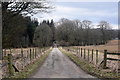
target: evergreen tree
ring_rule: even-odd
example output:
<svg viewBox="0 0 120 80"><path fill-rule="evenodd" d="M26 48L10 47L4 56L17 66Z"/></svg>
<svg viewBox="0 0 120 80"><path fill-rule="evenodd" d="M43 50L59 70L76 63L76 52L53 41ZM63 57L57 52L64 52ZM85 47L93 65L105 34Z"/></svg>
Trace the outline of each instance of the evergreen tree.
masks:
<svg viewBox="0 0 120 80"><path fill-rule="evenodd" d="M52 42L56 41L55 40L55 28L53 19L52 18L50 25L49 25L52 31Z"/></svg>
<svg viewBox="0 0 120 80"><path fill-rule="evenodd" d="M41 25L36 28L34 36L34 44L37 46L41 47L50 46L51 44L51 39L52 33L50 28L46 23L42 23Z"/></svg>

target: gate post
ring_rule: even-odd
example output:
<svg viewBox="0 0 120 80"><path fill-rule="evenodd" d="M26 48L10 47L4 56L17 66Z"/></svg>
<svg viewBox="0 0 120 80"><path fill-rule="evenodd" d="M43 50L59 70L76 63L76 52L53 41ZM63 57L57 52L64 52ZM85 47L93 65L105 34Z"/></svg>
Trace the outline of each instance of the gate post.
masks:
<svg viewBox="0 0 120 80"><path fill-rule="evenodd" d="M103 69L105 69L107 64L107 50L104 50L104 58Z"/></svg>

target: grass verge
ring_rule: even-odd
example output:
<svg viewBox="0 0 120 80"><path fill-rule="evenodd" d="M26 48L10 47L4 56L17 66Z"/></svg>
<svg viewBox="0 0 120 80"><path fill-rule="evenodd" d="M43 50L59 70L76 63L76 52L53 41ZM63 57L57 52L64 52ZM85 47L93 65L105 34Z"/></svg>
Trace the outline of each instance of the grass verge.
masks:
<svg viewBox="0 0 120 80"><path fill-rule="evenodd" d="M49 50L37 60L36 59L36 63L35 61L34 63L29 65L21 72L16 73L14 76L10 77L11 78L27 78L34 73L37 69L38 68L40 67L48 56L49 54L52 50L51 48L50 50Z"/></svg>
<svg viewBox="0 0 120 80"><path fill-rule="evenodd" d="M67 51L60 48L58 49L64 54L69 57L69 59L75 63L75 64L86 72L90 74L99 78L116 78L120 79L120 73L111 72L107 72L102 69L100 69L96 68L93 64L90 64L90 63L86 61L81 59L75 55L70 52Z"/></svg>

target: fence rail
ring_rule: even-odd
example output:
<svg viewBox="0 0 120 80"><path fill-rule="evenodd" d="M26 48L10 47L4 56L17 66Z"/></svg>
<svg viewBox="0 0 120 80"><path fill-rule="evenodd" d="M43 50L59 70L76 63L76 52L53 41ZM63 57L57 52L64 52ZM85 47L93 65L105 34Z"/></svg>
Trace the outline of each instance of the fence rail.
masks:
<svg viewBox="0 0 120 80"><path fill-rule="evenodd" d="M39 48L35 47L37 48L28 48L14 49L3 49L3 54L2 69L1 67L2 71L2 74L3 72L2 77L6 77L14 75L15 72L22 72L20 71L24 70L25 67L31 64L37 60L37 59L43 55L45 51L49 49L48 47L46 48Z"/></svg>
<svg viewBox="0 0 120 80"><path fill-rule="evenodd" d="M118 60L117 58L112 58L108 55L119 56L120 56L120 53L113 53L109 52L106 50L105 50L102 52L98 50L91 49L87 49L78 47L64 47L65 50L72 52L79 57L80 57L85 60L89 61L89 62L94 64L95 66L100 67L100 66L105 69L108 67L112 67L110 66L106 66L109 64L108 61L108 60L111 61L118 61L120 64L120 60L118 56ZM118 65L117 69L117 71L120 67L118 64L117 67Z"/></svg>
<svg viewBox="0 0 120 80"><path fill-rule="evenodd" d="M120 61L120 59L108 58L106 59L109 60Z"/></svg>
<svg viewBox="0 0 120 80"><path fill-rule="evenodd" d="M107 54L114 55L120 55L120 53L113 53L107 52Z"/></svg>
<svg viewBox="0 0 120 80"><path fill-rule="evenodd" d="M120 59L110 58L106 56L110 55L118 55L119 57L120 53L111 53L106 50L104 50L104 67L102 68L107 68L107 60L118 61L120 61ZM117 66L119 67L119 65ZM118 68L118 69L119 69L120 68Z"/></svg>

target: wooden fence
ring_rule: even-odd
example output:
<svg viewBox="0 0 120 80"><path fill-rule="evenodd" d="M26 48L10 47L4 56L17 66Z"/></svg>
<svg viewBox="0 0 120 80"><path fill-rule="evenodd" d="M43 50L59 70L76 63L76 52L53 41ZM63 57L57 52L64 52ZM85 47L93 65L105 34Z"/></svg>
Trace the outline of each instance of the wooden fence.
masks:
<svg viewBox="0 0 120 80"><path fill-rule="evenodd" d="M2 77L6 77L14 75L15 72L19 72L25 69L25 67L31 64L37 60L37 59L43 55L45 51L49 49L50 48L39 48L35 47L37 48L30 48L22 49L24 48L18 49L3 49L3 54L2 69Z"/></svg>
<svg viewBox="0 0 120 80"><path fill-rule="evenodd" d="M77 47L64 47L65 50L72 52L79 57L93 64L98 67L101 67L105 69L108 67L111 67L113 65L107 66L107 65L111 63L108 63L108 59L110 61L117 61L115 62L117 66L116 68L118 72L119 69L120 70L120 53L111 53L106 50L105 50L102 52L101 52L98 50L90 49L92 50L83 48ZM110 58L112 57L108 55L110 55L119 56L118 58Z"/></svg>
<svg viewBox="0 0 120 80"><path fill-rule="evenodd" d="M106 50L104 50L104 63L103 68L107 68L107 60L116 61L118 61L118 69L120 69L120 53L113 53L109 52ZM106 57L109 55L117 55L118 57L118 59L114 58Z"/></svg>

